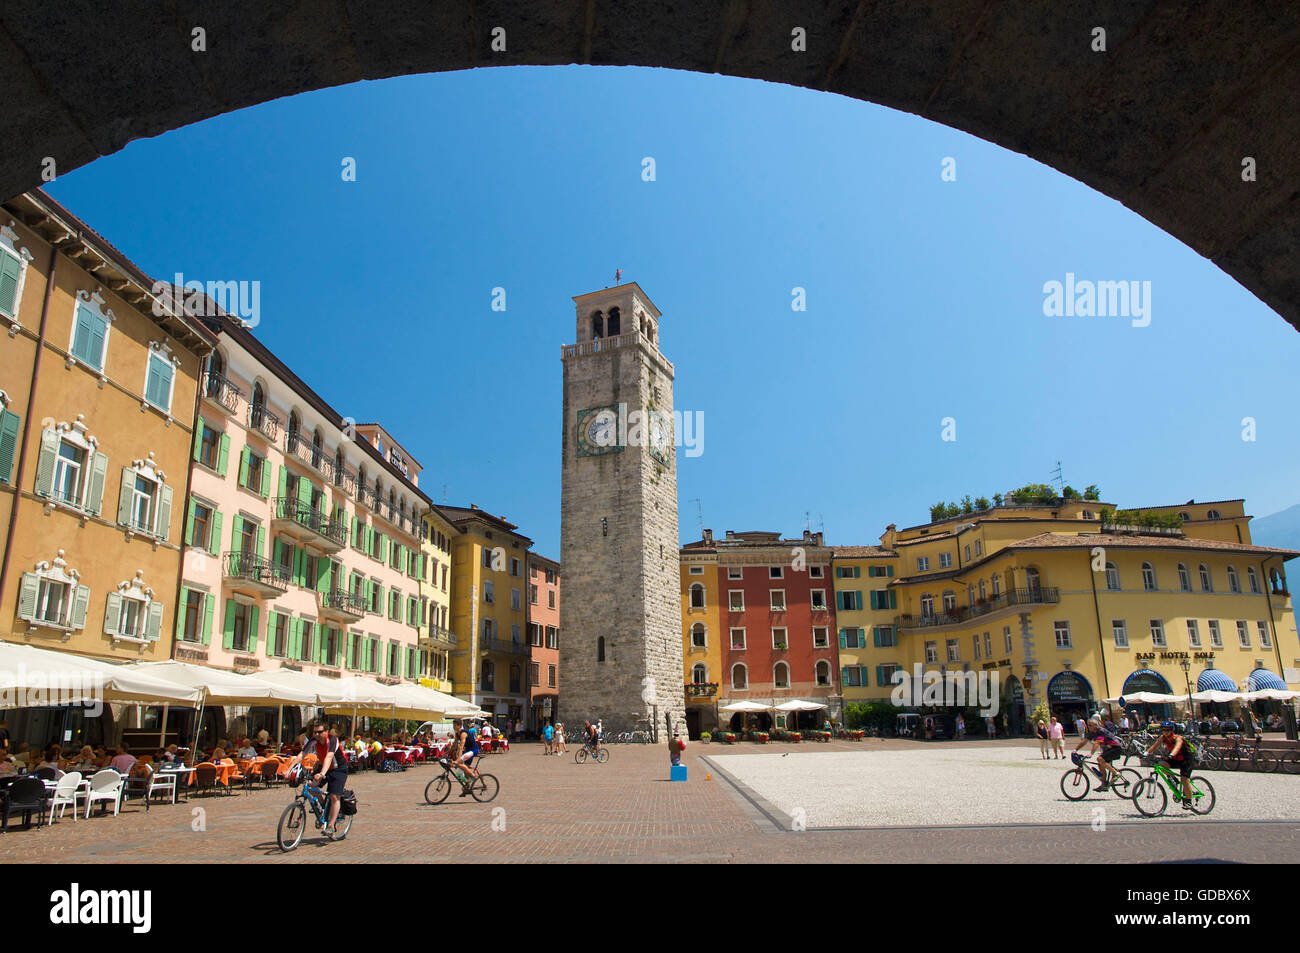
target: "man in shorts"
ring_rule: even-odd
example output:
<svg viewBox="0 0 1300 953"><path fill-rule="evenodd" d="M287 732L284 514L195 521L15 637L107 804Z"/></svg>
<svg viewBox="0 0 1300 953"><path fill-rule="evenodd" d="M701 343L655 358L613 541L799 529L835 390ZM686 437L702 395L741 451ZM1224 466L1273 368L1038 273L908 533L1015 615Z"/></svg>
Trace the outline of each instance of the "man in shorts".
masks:
<svg viewBox="0 0 1300 953"><path fill-rule="evenodd" d="M332 840L335 835L335 824L341 808L341 797L344 791L348 773L346 760L343 755L342 747L324 722L315 722L310 728L310 739L292 762L290 767L300 764L307 755L315 755L317 762L312 780L329 795L329 810L324 834Z"/></svg>
<svg viewBox="0 0 1300 953"><path fill-rule="evenodd" d="M1146 751L1146 756L1151 757L1153 750L1163 744L1167 751L1165 755L1171 766L1179 770L1183 795L1183 799L1180 803L1185 810L1191 810L1192 790L1190 780L1191 773L1196 764L1196 755L1184 738L1176 733L1174 721L1167 721L1161 724L1161 734Z"/></svg>
<svg viewBox="0 0 1300 953"><path fill-rule="evenodd" d="M1097 761L1104 778L1099 790L1104 791L1109 789L1110 783L1120 775L1111 763L1124 753L1122 744L1114 734L1102 726L1100 718L1094 714L1086 724L1084 735L1075 749L1076 753L1084 744L1091 743L1090 755L1100 750Z"/></svg>
<svg viewBox="0 0 1300 953"><path fill-rule="evenodd" d="M552 753L554 733L554 726L548 721L543 731L543 738L545 747L544 754L548 755Z"/></svg>

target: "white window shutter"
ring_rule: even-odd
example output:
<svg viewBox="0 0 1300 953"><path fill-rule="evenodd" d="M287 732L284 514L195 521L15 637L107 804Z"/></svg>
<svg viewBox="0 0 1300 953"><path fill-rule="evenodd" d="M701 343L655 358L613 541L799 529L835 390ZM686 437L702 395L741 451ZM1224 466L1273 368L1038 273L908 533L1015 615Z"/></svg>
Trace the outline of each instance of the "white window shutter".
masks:
<svg viewBox="0 0 1300 953"><path fill-rule="evenodd" d="M73 629L84 629L90 598L90 587L78 584L75 589L70 625Z"/></svg>
<svg viewBox="0 0 1300 953"><path fill-rule="evenodd" d="M28 572L22 575L18 607L18 617L28 621L35 621L40 579L35 573Z"/></svg>
<svg viewBox="0 0 1300 953"><path fill-rule="evenodd" d="M99 515L102 510L102 504L106 481L108 458L106 454L96 452L93 457L86 501L86 510L92 515Z"/></svg>
<svg viewBox="0 0 1300 953"><path fill-rule="evenodd" d="M129 467L124 467L122 471L122 479L119 496L118 525L131 526L131 510L132 494L135 478L135 471Z"/></svg>
<svg viewBox="0 0 1300 953"><path fill-rule="evenodd" d="M157 507L155 529L154 535L158 538L163 540L167 539L169 534L173 495L172 487L165 485L160 485L159 501Z"/></svg>
<svg viewBox="0 0 1300 953"><path fill-rule="evenodd" d="M113 636L122 634L119 629L122 604L122 596L115 592L109 594L106 601L106 608L104 624L104 633Z"/></svg>
<svg viewBox="0 0 1300 953"><path fill-rule="evenodd" d="M148 607L148 613L145 628L145 638L149 641L159 641L161 632L164 612L164 607L162 603L157 601L151 601Z"/></svg>
<svg viewBox="0 0 1300 953"><path fill-rule="evenodd" d="M49 429L41 431L41 446L37 465L35 491L38 496L52 497L56 461L60 443L60 439L56 431Z"/></svg>

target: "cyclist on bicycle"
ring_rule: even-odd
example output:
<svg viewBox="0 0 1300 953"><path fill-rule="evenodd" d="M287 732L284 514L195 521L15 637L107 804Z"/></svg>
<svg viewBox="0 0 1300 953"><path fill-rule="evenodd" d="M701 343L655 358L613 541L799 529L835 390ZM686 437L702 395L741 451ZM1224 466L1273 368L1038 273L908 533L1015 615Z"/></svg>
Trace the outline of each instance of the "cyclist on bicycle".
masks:
<svg viewBox="0 0 1300 953"><path fill-rule="evenodd" d="M591 749L593 756L599 754L600 742L600 731L597 725L595 725L588 721L585 724L585 745Z"/></svg>
<svg viewBox="0 0 1300 953"><path fill-rule="evenodd" d="M1112 764L1123 752L1123 745L1116 736L1102 725L1100 718L1094 715L1088 721L1082 738L1075 748L1076 753L1085 744L1091 743L1090 756L1101 749L1097 762L1103 776L1103 781L1099 788L1100 792L1108 790L1110 785L1119 774Z"/></svg>
<svg viewBox="0 0 1300 953"><path fill-rule="evenodd" d="M1167 750L1165 757L1173 767L1177 767L1180 775L1183 798L1181 804L1184 810L1191 810L1192 789L1190 779L1191 773L1196 763L1195 753L1186 739L1176 733L1175 722L1166 721L1161 724L1161 735L1145 750L1148 759L1157 747L1163 744Z"/></svg>
<svg viewBox="0 0 1300 953"><path fill-rule="evenodd" d="M479 754L480 746L476 730L472 721L463 718L457 738L457 756L454 763L463 769L467 775L476 778L480 777L478 770L473 766L473 762ZM465 796L469 793L465 789L460 796Z"/></svg>
<svg viewBox="0 0 1300 953"><path fill-rule="evenodd" d="M324 789L329 797L329 809L324 834L331 839L335 836L335 824L341 808L341 797L344 792L348 771L342 747L330 731L326 722L313 722L310 731L311 740L306 743L290 765L291 769L302 762L307 755L315 755L317 763L313 779L316 784Z"/></svg>

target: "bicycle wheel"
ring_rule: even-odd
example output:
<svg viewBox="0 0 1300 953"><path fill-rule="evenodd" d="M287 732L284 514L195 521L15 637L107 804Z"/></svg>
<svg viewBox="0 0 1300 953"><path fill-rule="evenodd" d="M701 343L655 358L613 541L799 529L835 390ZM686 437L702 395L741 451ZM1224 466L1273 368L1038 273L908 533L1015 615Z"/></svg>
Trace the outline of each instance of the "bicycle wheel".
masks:
<svg viewBox="0 0 1300 953"><path fill-rule="evenodd" d="M335 829L334 840L341 840L345 838L350 830L353 819L353 815L343 815L341 812L335 823Z"/></svg>
<svg viewBox="0 0 1300 953"><path fill-rule="evenodd" d="M1133 801L1135 806L1142 815L1149 817L1154 817L1163 813L1166 808L1168 798L1163 785L1159 781L1156 776L1152 775L1137 784L1133 793Z"/></svg>
<svg viewBox="0 0 1300 953"><path fill-rule="evenodd" d="M481 774L478 779L471 782L470 789L471 796L476 800L484 803L492 801L497 795L499 791L499 782L495 776L488 774Z"/></svg>
<svg viewBox="0 0 1300 953"><path fill-rule="evenodd" d="M587 759L588 750L584 747L579 749L575 754L575 763L580 764L580 765L585 763Z"/></svg>
<svg viewBox="0 0 1300 953"><path fill-rule="evenodd" d="M1061 791L1068 800L1077 801L1087 796L1091 786L1089 777L1080 767L1064 773L1060 783Z"/></svg>
<svg viewBox="0 0 1300 953"><path fill-rule="evenodd" d="M599 763L603 764L609 761L609 753L607 748L601 748L596 759Z"/></svg>
<svg viewBox="0 0 1300 953"><path fill-rule="evenodd" d="M298 846L303 836L306 826L306 811L301 802L296 801L286 807L282 813L277 828L277 843L280 849L285 852L290 852Z"/></svg>
<svg viewBox="0 0 1300 953"><path fill-rule="evenodd" d="M1239 768L1241 761L1240 753L1236 750L1228 750L1223 753L1222 760L1222 766L1224 770L1230 771L1234 771Z"/></svg>
<svg viewBox="0 0 1300 953"><path fill-rule="evenodd" d="M451 782L445 773L432 779L427 785L424 792L424 798L428 804L439 804L446 800L451 791Z"/></svg>
<svg viewBox="0 0 1300 953"><path fill-rule="evenodd" d="M1263 751L1259 751L1252 760L1257 771L1271 773L1277 770L1279 763L1278 759L1272 755Z"/></svg>
<svg viewBox="0 0 1300 953"><path fill-rule="evenodd" d="M1282 767L1285 772L1292 774L1300 774L1300 750L1288 756L1282 757Z"/></svg>
<svg viewBox="0 0 1300 953"><path fill-rule="evenodd" d="M1142 776L1136 769L1124 768L1118 770L1118 776L1112 783L1111 790L1122 799L1131 799L1137 786L1142 780Z"/></svg>
<svg viewBox="0 0 1300 953"><path fill-rule="evenodd" d="M1201 815L1209 814L1214 808L1216 801L1216 796L1213 786L1204 776L1197 775L1190 778L1194 791L1200 791L1200 797L1194 795L1190 802L1192 812Z"/></svg>

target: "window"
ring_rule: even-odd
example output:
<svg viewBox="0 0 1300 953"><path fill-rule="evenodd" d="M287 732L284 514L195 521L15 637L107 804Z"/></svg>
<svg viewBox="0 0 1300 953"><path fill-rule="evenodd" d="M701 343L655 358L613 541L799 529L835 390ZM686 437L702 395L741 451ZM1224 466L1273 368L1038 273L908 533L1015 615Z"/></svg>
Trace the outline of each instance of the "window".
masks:
<svg viewBox="0 0 1300 953"><path fill-rule="evenodd" d="M557 666L554 664L548 664L548 687L553 688L557 687Z"/></svg>
<svg viewBox="0 0 1300 953"><path fill-rule="evenodd" d="M558 649L558 628L549 625L546 629L546 647L552 649Z"/></svg>
<svg viewBox="0 0 1300 953"><path fill-rule="evenodd" d="M486 691L495 691L495 665L491 659L486 658L482 660L480 676L480 689Z"/></svg>
<svg viewBox="0 0 1300 953"><path fill-rule="evenodd" d="M492 554L490 549L486 547L483 547L482 551L482 568L492 568Z"/></svg>
<svg viewBox="0 0 1300 953"><path fill-rule="evenodd" d="M540 685L540 662L529 662L529 683L530 687L535 687Z"/></svg>
<svg viewBox="0 0 1300 953"><path fill-rule="evenodd" d="M865 640L862 634L862 630L858 628L847 628L842 630L842 643L844 648L849 649L857 649L865 647Z"/></svg>
<svg viewBox="0 0 1300 953"><path fill-rule="evenodd" d="M182 617L179 637L181 641L198 643L203 641L204 635L208 630L205 624L205 602L208 597L204 592L185 588L184 593L184 600L182 606Z"/></svg>
<svg viewBox="0 0 1300 953"><path fill-rule="evenodd" d="M975 547L975 556L978 557L982 556L982 540L976 540L974 545Z"/></svg>
<svg viewBox="0 0 1300 953"><path fill-rule="evenodd" d="M492 619L483 619L483 637L486 642L492 640L494 627Z"/></svg>
<svg viewBox="0 0 1300 953"><path fill-rule="evenodd" d="M873 634L876 647L893 647L896 643L894 626L879 626L873 628Z"/></svg>
<svg viewBox="0 0 1300 953"><path fill-rule="evenodd" d="M597 661L602 663L606 661L606 657L605 636L600 636L597 641Z"/></svg>
<svg viewBox="0 0 1300 953"><path fill-rule="evenodd" d="M779 566L769 567L769 579L779 579L783 578L783 567Z"/></svg>
<svg viewBox="0 0 1300 953"><path fill-rule="evenodd" d="M858 666L847 666L842 669L843 677L843 684L848 687L856 687L862 685L862 669Z"/></svg>
<svg viewBox="0 0 1300 953"><path fill-rule="evenodd" d="M1013 651L1013 643L1011 630L1011 626L1005 626L1003 630L1004 640L1004 651L1009 654Z"/></svg>
<svg viewBox="0 0 1300 953"><path fill-rule="evenodd" d="M269 470L265 465L265 458L245 448L246 462L244 487L266 497L269 485Z"/></svg>
<svg viewBox="0 0 1300 953"><path fill-rule="evenodd" d="M881 686L886 686L894 683L894 675L898 670L898 666L894 664L885 664L878 667L878 684Z"/></svg>
<svg viewBox="0 0 1300 953"><path fill-rule="evenodd" d="M311 662L316 660L314 643L315 627L314 623L308 620L300 620L298 624L299 632L298 657L300 661Z"/></svg>
<svg viewBox="0 0 1300 953"><path fill-rule="evenodd" d="M981 658L981 643L980 636L977 634L973 636L973 657L975 661L979 661Z"/></svg>
<svg viewBox="0 0 1300 953"><path fill-rule="evenodd" d="M950 639L946 641L946 656L948 662L956 662L960 661L959 639Z"/></svg>
<svg viewBox="0 0 1300 953"><path fill-rule="evenodd" d="M521 609L522 603L522 594L519 588L512 588L511 593L511 609L516 611Z"/></svg>
<svg viewBox="0 0 1300 953"><path fill-rule="evenodd" d="M272 634L270 649L270 654L279 658L287 657L288 650L288 631L289 617L283 612L273 613Z"/></svg>
<svg viewBox="0 0 1300 953"><path fill-rule="evenodd" d="M813 566L809 568L809 572L810 578L824 578L823 566Z"/></svg>
<svg viewBox="0 0 1300 953"><path fill-rule="evenodd" d="M1199 569L1200 581L1203 592L1213 592L1210 570L1205 564L1200 564Z"/></svg>
<svg viewBox="0 0 1300 953"><path fill-rule="evenodd" d="M1201 638L1197 620L1193 619L1187 619L1186 623L1189 647L1194 648L1201 648Z"/></svg>
<svg viewBox="0 0 1300 953"><path fill-rule="evenodd" d="M133 528L152 533L154 528L156 483L140 474L134 474L131 492L130 513L130 519L129 523Z"/></svg>
<svg viewBox="0 0 1300 953"><path fill-rule="evenodd" d="M732 650L742 650L746 649L746 630L743 628L732 628L730 631L730 641Z"/></svg>
<svg viewBox="0 0 1300 953"><path fill-rule="evenodd" d="M1251 594L1261 594L1260 584L1255 569L1252 567L1248 567L1248 578Z"/></svg>
<svg viewBox="0 0 1300 953"><path fill-rule="evenodd" d="M521 561L517 558L512 557L510 561L510 570L509 574L514 577L522 576L522 568Z"/></svg>
<svg viewBox="0 0 1300 953"><path fill-rule="evenodd" d="M1257 621L1257 628L1260 647L1267 649L1272 648L1271 643L1268 626L1265 621Z"/></svg>
<svg viewBox="0 0 1300 953"><path fill-rule="evenodd" d="M227 602L227 610L225 630L227 647L237 652L248 652L255 649L250 638L250 630L256 627L254 622L258 608L231 600Z"/></svg>
<svg viewBox="0 0 1300 953"><path fill-rule="evenodd" d="M1210 633L1211 645L1212 648L1222 648L1223 644L1219 621L1217 620L1209 620L1208 624Z"/></svg>
<svg viewBox="0 0 1300 953"><path fill-rule="evenodd" d="M979 580L979 598L980 602L984 602L987 598L985 581L982 579Z"/></svg>
<svg viewBox="0 0 1300 953"><path fill-rule="evenodd" d="M529 633L529 644L534 647L541 647L543 643L542 627L536 623L529 623L528 629Z"/></svg>
<svg viewBox="0 0 1300 953"><path fill-rule="evenodd" d="M509 673L509 691L512 693L520 693L522 689L521 679L522 675L521 667L517 664L510 664Z"/></svg>
<svg viewBox="0 0 1300 953"><path fill-rule="evenodd" d="M965 544L963 554L965 562L969 563L971 560L971 548L970 544Z"/></svg>
<svg viewBox="0 0 1300 953"><path fill-rule="evenodd" d="M1190 574L1186 565L1179 563L1178 568L1179 582L1181 591L1188 592L1192 592L1192 586Z"/></svg>
<svg viewBox="0 0 1300 953"><path fill-rule="evenodd" d="M1153 648L1166 648L1167 644L1162 620L1153 619L1149 622Z"/></svg>
<svg viewBox="0 0 1300 953"><path fill-rule="evenodd" d="M147 402L165 413L170 414L172 399L175 368L179 365L179 359L170 357L169 350L166 345L160 346L151 343L145 384L144 397Z"/></svg>
<svg viewBox="0 0 1300 953"><path fill-rule="evenodd" d="M707 647L707 630L703 623L696 622L692 627L691 632L691 642L692 648L703 649Z"/></svg>
<svg viewBox="0 0 1300 953"><path fill-rule="evenodd" d="M934 599L932 594L928 593L923 593L920 598L921 618L930 618L934 616Z"/></svg>
<svg viewBox="0 0 1300 953"><path fill-rule="evenodd" d="M952 564L952 554L946 552L939 555L939 568L951 568Z"/></svg>
<svg viewBox="0 0 1300 953"><path fill-rule="evenodd" d="M25 276L25 258L31 258L29 253L19 254L6 235L5 242L8 248L0 248L0 313L16 322L21 298L21 290Z"/></svg>
<svg viewBox="0 0 1300 953"><path fill-rule="evenodd" d="M770 590L770 609L773 611L786 611L785 590Z"/></svg>
<svg viewBox="0 0 1300 953"><path fill-rule="evenodd" d="M730 611L744 611L744 594L743 590L729 590L729 607Z"/></svg>
<svg viewBox="0 0 1300 953"><path fill-rule="evenodd" d="M1059 620L1054 622L1054 627L1055 643L1057 648L1071 648L1072 644L1070 630L1070 625L1068 620Z"/></svg>
<svg viewBox="0 0 1300 953"><path fill-rule="evenodd" d="M1221 519L1221 513L1217 510L1212 509L1207 512L1206 518L1210 520L1214 520Z"/></svg>
<svg viewBox="0 0 1300 953"><path fill-rule="evenodd" d="M817 686L829 686L831 683L831 674L830 663L824 660L821 660L816 663L815 670L815 678Z"/></svg>
<svg viewBox="0 0 1300 953"><path fill-rule="evenodd" d="M994 573L991 579L991 593L994 598L998 597L1000 593L1000 574Z"/></svg>
<svg viewBox="0 0 1300 953"><path fill-rule="evenodd" d="M785 689L789 688L789 666L783 662L777 662L773 669L773 675L774 687L780 689Z"/></svg>
<svg viewBox="0 0 1300 953"><path fill-rule="evenodd" d="M926 663L934 663L938 662L937 641L927 641L924 646L925 656Z"/></svg>
<svg viewBox="0 0 1300 953"><path fill-rule="evenodd" d="M748 688L747 677L747 669L743 664L738 663L732 667L732 687L736 690L744 690Z"/></svg>
<svg viewBox="0 0 1300 953"><path fill-rule="evenodd" d="M897 592L890 590L873 590L871 593L871 608L874 610L897 609Z"/></svg>
<svg viewBox="0 0 1300 953"><path fill-rule="evenodd" d="M103 300L97 296L89 296L77 304L70 351L72 357L96 371L102 372L104 368L106 346L110 328L110 318L103 308ZM78 292L78 296L85 295L85 292Z"/></svg>
<svg viewBox="0 0 1300 953"><path fill-rule="evenodd" d="M949 614L955 611L956 607L956 598L955 593L951 590L945 590L942 595L942 609L945 614Z"/></svg>
<svg viewBox="0 0 1300 953"><path fill-rule="evenodd" d="M1228 566L1227 571L1230 592L1237 593L1241 592L1238 574L1233 566Z"/></svg>
<svg viewBox="0 0 1300 953"><path fill-rule="evenodd" d="M689 606L694 609L696 608L700 609L705 608L705 587L699 583L693 583L689 589Z"/></svg>
<svg viewBox="0 0 1300 953"><path fill-rule="evenodd" d="M703 567L689 567L688 571L690 575L703 575L704 571Z"/></svg>
<svg viewBox="0 0 1300 953"><path fill-rule="evenodd" d="M494 586L491 580L483 582L484 587L483 594L485 604L494 604Z"/></svg>
<svg viewBox="0 0 1300 953"><path fill-rule="evenodd" d="M538 605L538 588L536 584L529 584L529 601L531 605Z"/></svg>
<svg viewBox="0 0 1300 953"><path fill-rule="evenodd" d="M787 629L783 628L771 628L771 635L773 648L784 648L788 647L788 638Z"/></svg>
<svg viewBox="0 0 1300 953"><path fill-rule="evenodd" d="M985 654L985 658L992 658L991 640L991 636L989 632L985 632L983 635Z"/></svg>
<svg viewBox="0 0 1300 953"><path fill-rule="evenodd" d="M743 568L728 568L728 580L739 580L743 578Z"/></svg>
<svg viewBox="0 0 1300 953"><path fill-rule="evenodd" d="M828 627L813 627L812 631L813 635L813 644L814 648L829 648Z"/></svg>
<svg viewBox="0 0 1300 953"><path fill-rule="evenodd" d="M862 609L862 600L860 591L839 591L837 594L837 606L840 611L853 611Z"/></svg>
<svg viewBox="0 0 1300 953"><path fill-rule="evenodd" d="M1106 562L1106 582L1108 590L1117 591L1121 589L1120 580L1116 564L1112 562Z"/></svg>
<svg viewBox="0 0 1300 953"><path fill-rule="evenodd" d="M1249 631L1247 622L1238 620L1236 624L1239 640L1240 647L1245 648L1250 648L1251 646Z"/></svg>
<svg viewBox="0 0 1300 953"><path fill-rule="evenodd" d="M1157 589L1155 572L1151 564L1145 561L1142 565L1142 574L1144 590L1149 591L1154 591Z"/></svg>
<svg viewBox="0 0 1300 953"><path fill-rule="evenodd" d="M812 609L827 609L825 589L812 589L810 594L811 602Z"/></svg>
<svg viewBox="0 0 1300 953"><path fill-rule="evenodd" d="M190 536L187 543L213 552L218 547L209 544L220 542L215 540L210 540L213 512L212 508L196 501L192 505L192 515Z"/></svg>
<svg viewBox="0 0 1300 953"><path fill-rule="evenodd" d="M929 557L917 557L917 572L924 572L929 570Z"/></svg>
<svg viewBox="0 0 1300 953"><path fill-rule="evenodd" d="M836 578L860 578L860 567L854 566L836 567L835 574Z"/></svg>
<svg viewBox="0 0 1300 953"><path fill-rule="evenodd" d="M548 608L552 609L556 609L556 592L553 590L548 590Z"/></svg>

